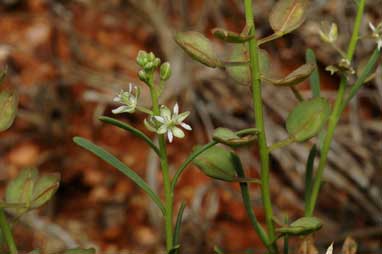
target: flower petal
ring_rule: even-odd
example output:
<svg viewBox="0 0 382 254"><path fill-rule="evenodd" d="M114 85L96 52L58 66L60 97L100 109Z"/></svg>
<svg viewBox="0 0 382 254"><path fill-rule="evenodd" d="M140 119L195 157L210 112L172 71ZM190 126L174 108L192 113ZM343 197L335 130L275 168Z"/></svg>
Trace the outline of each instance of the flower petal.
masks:
<svg viewBox="0 0 382 254"><path fill-rule="evenodd" d="M168 131L168 127L166 125L162 125L157 129L157 133L159 134L163 134L167 132Z"/></svg>
<svg viewBox="0 0 382 254"><path fill-rule="evenodd" d="M332 254L333 252L333 242L328 248L326 252L326 254Z"/></svg>
<svg viewBox="0 0 382 254"><path fill-rule="evenodd" d="M184 112L175 117L174 122L175 120L176 124L180 124L182 122L189 116L190 112L189 111L185 111L187 112Z"/></svg>
<svg viewBox="0 0 382 254"><path fill-rule="evenodd" d="M171 130L174 136L179 138L183 138L185 135L183 131L179 128L178 127L175 127L171 128Z"/></svg>
<svg viewBox="0 0 382 254"><path fill-rule="evenodd" d="M161 123L165 123L165 119L163 117L159 116L154 116L154 119Z"/></svg>
<svg viewBox="0 0 382 254"><path fill-rule="evenodd" d="M192 129L193 128L189 125L185 123L180 123L180 124L184 129L189 130L191 131Z"/></svg>
<svg viewBox="0 0 382 254"><path fill-rule="evenodd" d="M178 103L175 103L175 104L173 108L173 113L174 115L178 115L179 113L179 108Z"/></svg>
<svg viewBox="0 0 382 254"><path fill-rule="evenodd" d="M129 107L124 105L122 106L121 106L113 110L112 111L113 114L118 114L122 113L129 112Z"/></svg>
<svg viewBox="0 0 382 254"><path fill-rule="evenodd" d="M168 130L168 134L167 134L169 142L172 143L173 139L173 134L171 130Z"/></svg>
<svg viewBox="0 0 382 254"><path fill-rule="evenodd" d="M372 22L369 22L369 26L372 31L375 32L376 29Z"/></svg>
<svg viewBox="0 0 382 254"><path fill-rule="evenodd" d="M171 119L171 112L167 107L162 105L161 109L160 110L160 114L164 119L169 120Z"/></svg>

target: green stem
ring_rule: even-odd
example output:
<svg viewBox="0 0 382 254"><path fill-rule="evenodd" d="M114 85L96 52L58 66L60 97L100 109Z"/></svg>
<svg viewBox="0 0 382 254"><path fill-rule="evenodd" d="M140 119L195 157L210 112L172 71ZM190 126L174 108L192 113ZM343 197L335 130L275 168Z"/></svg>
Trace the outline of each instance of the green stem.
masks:
<svg viewBox="0 0 382 254"><path fill-rule="evenodd" d="M268 237L272 242L275 238L275 227L272 219L273 215L270 193L270 188L269 183L270 179L269 166L270 163L269 158L269 153L267 145L263 115L262 95L261 88L261 76L259 68L259 56L256 37L255 37L249 41L250 66L252 78L252 88L253 104L255 117L256 127L260 132L258 146L260 155L261 175L261 192L263 204L265 212L265 217L268 233ZM255 35L255 28L253 12L252 0L244 0L245 13L246 19L246 25L249 29L250 33L249 35ZM271 246L267 246L271 253L278 253L275 241Z"/></svg>
<svg viewBox="0 0 382 254"><path fill-rule="evenodd" d="M3 208L0 208L0 226L4 236L6 242L8 247L9 251L10 254L16 254L18 253L16 245L14 241L12 233L9 225L7 221L5 213Z"/></svg>
<svg viewBox="0 0 382 254"><path fill-rule="evenodd" d="M172 223L173 207L173 193L171 190L171 181L169 173L169 169L167 157L167 153L165 137L162 133L162 135L158 135L160 158L165 196L165 222L166 244L166 248L168 253L173 247L173 227ZM160 115L160 112L158 98L158 92L153 83L152 77L149 82L150 86L150 91L152 102L152 109L154 115Z"/></svg>
<svg viewBox="0 0 382 254"><path fill-rule="evenodd" d="M271 152L275 150L286 146L295 142L296 141L294 137L292 136L289 137L274 144L273 144L268 148L269 152Z"/></svg>
<svg viewBox="0 0 382 254"><path fill-rule="evenodd" d="M270 246L270 240L267 235L260 223L258 222L252 206L252 202L250 198L249 187L248 183L244 182L240 182L240 185L243 202L249 218L253 227L258 234L265 246ZM236 170L237 170L238 177L242 178L246 178L243 168L242 169L241 164L240 162L236 164L241 166L239 166Z"/></svg>
<svg viewBox="0 0 382 254"><path fill-rule="evenodd" d="M306 212L307 216L312 216L314 211L318 196L322 180L323 173L326 166L327 162L328 155L336 127L342 112L345 93L345 89L347 84L347 80L346 77L342 77L340 82L339 89L333 110L331 114L328 122L328 126L327 133L324 140L323 145L320 150L321 151L321 155L315 178L314 183L312 188L312 192L309 204L306 206L307 210ZM360 0L357 11L354 28L347 52L347 60L352 61L354 55L358 40L359 36L359 31L363 15L366 0Z"/></svg>

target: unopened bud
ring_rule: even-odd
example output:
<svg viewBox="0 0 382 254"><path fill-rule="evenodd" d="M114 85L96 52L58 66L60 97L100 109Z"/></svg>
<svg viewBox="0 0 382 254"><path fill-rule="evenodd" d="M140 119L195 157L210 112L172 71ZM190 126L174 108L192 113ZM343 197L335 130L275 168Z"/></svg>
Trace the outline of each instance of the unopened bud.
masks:
<svg viewBox="0 0 382 254"><path fill-rule="evenodd" d="M171 67L169 62L166 62L162 64L160 68L160 79L166 81L171 77Z"/></svg>

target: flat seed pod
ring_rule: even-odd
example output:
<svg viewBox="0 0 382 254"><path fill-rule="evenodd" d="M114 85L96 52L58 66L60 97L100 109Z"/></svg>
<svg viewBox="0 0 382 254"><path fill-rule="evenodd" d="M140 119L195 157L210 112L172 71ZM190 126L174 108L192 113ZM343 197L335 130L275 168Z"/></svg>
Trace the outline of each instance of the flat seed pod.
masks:
<svg viewBox="0 0 382 254"><path fill-rule="evenodd" d="M248 46L239 44L238 45L234 45L232 53L229 59L228 63L243 62L243 64L239 65L230 65L232 66L226 65L226 69L229 75L236 81L243 85L249 85L251 81L251 74L249 64L249 57ZM260 67L260 72L265 76L269 71L269 67L270 63L268 54L265 50L259 49Z"/></svg>
<svg viewBox="0 0 382 254"><path fill-rule="evenodd" d="M12 124L16 116L17 111L17 107L18 101L17 96L13 93L5 92L1 92L0 95L0 131L4 131L9 128Z"/></svg>
<svg viewBox="0 0 382 254"><path fill-rule="evenodd" d="M194 164L206 175L215 179L226 181L234 181L236 178L236 172L237 162L234 157L238 157L234 153L222 147L214 146L201 154L194 160Z"/></svg>
<svg viewBox="0 0 382 254"><path fill-rule="evenodd" d="M267 77L264 77L265 80L276 86L282 86L289 87L294 86L302 82L307 79L311 75L315 68L316 67L312 64L307 63L309 64L306 64L302 65L295 70L289 74L284 78L280 79L276 79Z"/></svg>
<svg viewBox="0 0 382 254"><path fill-rule="evenodd" d="M217 38L223 41L230 43L243 43L248 41L252 39L255 36L244 35L240 34L230 31L226 30L222 28L215 28L210 32Z"/></svg>
<svg viewBox="0 0 382 254"><path fill-rule="evenodd" d="M59 186L60 176L59 174L52 174L48 175L44 175L38 178L35 183L34 185L31 203L31 208L37 208L43 205L50 200L57 190Z"/></svg>
<svg viewBox="0 0 382 254"><path fill-rule="evenodd" d="M282 234L297 235L304 235L309 234L320 229L322 227L322 223L321 222L318 218L314 217L303 217L298 219L286 227L278 228L277 231L278 232Z"/></svg>
<svg viewBox="0 0 382 254"><path fill-rule="evenodd" d="M195 60L209 67L215 68L223 66L222 62L218 59L214 50L212 44L209 39L208 39L202 34L198 32L192 31L187 32L181 32L176 34L175 40L180 47Z"/></svg>
<svg viewBox="0 0 382 254"><path fill-rule="evenodd" d="M273 30L277 33L282 34L286 34L294 30L300 26L304 22L305 16L305 10L307 6L307 0L281 0L276 3L271 12L269 20L271 26Z"/></svg>
<svg viewBox="0 0 382 254"><path fill-rule="evenodd" d="M232 147L238 147L247 145L253 143L257 138L257 133L255 133L241 137L234 133L233 131L226 128L219 128L215 130L213 135L213 139L218 142Z"/></svg>
<svg viewBox="0 0 382 254"><path fill-rule="evenodd" d="M298 104L288 116L286 123L286 127L288 132L290 136L294 137L295 141L301 142L306 140L316 135L321 129L327 120L330 114L330 106L327 100L321 97L317 97L312 99L304 101Z"/></svg>

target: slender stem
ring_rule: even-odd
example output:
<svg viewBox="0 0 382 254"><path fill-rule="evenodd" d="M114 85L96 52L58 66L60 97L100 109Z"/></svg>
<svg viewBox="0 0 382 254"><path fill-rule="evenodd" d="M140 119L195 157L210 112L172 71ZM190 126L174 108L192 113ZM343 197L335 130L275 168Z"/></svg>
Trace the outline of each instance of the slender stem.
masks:
<svg viewBox="0 0 382 254"><path fill-rule="evenodd" d="M252 202L250 198L249 187L248 183L244 182L240 182L240 185L243 202L249 218L253 227L254 227L260 238L264 244L266 246L270 246L271 242L266 233L261 225L257 220L252 204ZM246 177L243 169L241 166L241 163L237 163L237 165L240 165L236 170L237 170L238 177L242 178Z"/></svg>
<svg viewBox="0 0 382 254"><path fill-rule="evenodd" d="M342 107L344 99L347 81L346 77L342 77L340 82L339 89L333 110L331 114L328 122L328 126L327 133L325 137L323 145L320 150L321 151L321 155L315 178L314 183L312 188L312 192L309 204L306 206L307 208L306 214L309 216L313 215L314 210L317 200L321 184L323 173L325 168L327 164L327 160L330 147L338 121L342 112L343 107ZM353 31L350 43L348 48L347 55L347 60L352 61L355 51L359 37L359 32L363 15L366 0L360 0L358 5L357 14Z"/></svg>
<svg viewBox="0 0 382 254"><path fill-rule="evenodd" d="M272 242L275 238L275 229L272 217L273 217L273 214L270 193L270 188L269 183L270 179L269 166L269 152L267 146L263 114L262 96L261 87L261 76L259 68L259 56L256 37L254 36L249 42L250 66L252 78L252 89L253 103L256 127L260 132L258 146L260 154L261 176L261 191L263 204L265 212L265 217L268 233L268 237ZM255 28L253 12L252 0L244 0L245 13L246 19L246 25L249 29L250 33L249 35L255 35ZM277 247L274 241L272 246L268 246L270 253L277 253Z"/></svg>
<svg viewBox="0 0 382 254"><path fill-rule="evenodd" d="M10 254L16 254L18 253L16 245L14 241L12 233L9 225L7 221L5 213L3 208L0 208L0 226L4 236L6 242L8 247L9 251Z"/></svg>
<svg viewBox="0 0 382 254"><path fill-rule="evenodd" d="M274 40L279 38L283 36L283 34L281 33L274 33L266 37L259 39L257 45L259 46L266 43Z"/></svg>
<svg viewBox="0 0 382 254"><path fill-rule="evenodd" d="M168 253L173 247L173 227L172 223L173 207L173 193L171 190L171 181L169 173L169 168L168 164L167 155L166 142L163 134L158 136L159 146L160 158L163 180L165 195L165 222L166 244L166 248ZM160 115L159 105L158 98L158 94L157 90L154 86L152 77L149 83L150 83L150 91L152 102L152 109L154 115Z"/></svg>

